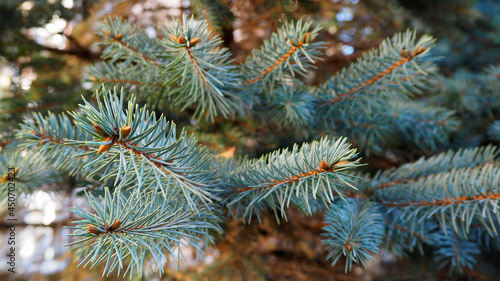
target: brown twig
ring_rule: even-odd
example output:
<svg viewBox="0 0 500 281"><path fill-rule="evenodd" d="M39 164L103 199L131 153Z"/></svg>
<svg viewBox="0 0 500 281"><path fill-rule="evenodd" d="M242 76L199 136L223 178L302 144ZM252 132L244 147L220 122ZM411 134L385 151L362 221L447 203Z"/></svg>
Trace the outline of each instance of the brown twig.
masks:
<svg viewBox="0 0 500 281"><path fill-rule="evenodd" d="M262 71L261 75L256 78L250 80L246 82L245 81L245 85L251 84L257 81L262 79L266 76L283 62L289 58L292 55L300 48L302 47L304 43L303 41L307 41L310 33L309 32L305 34L304 39L305 40L300 40L296 46L290 39L289 42L290 42L292 46L288 52L284 54L281 58L276 61L275 64L266 69Z"/></svg>
<svg viewBox="0 0 500 281"><path fill-rule="evenodd" d="M367 86L375 83L384 77L391 73L400 66L407 63L411 60L425 51L427 49L420 47L408 53L404 49L402 52L402 58L398 61L385 70L374 77L347 91L338 95L338 97L327 101L322 104L329 104L336 103L342 100L346 97L351 95L366 87Z"/></svg>
<svg viewBox="0 0 500 281"><path fill-rule="evenodd" d="M326 172L330 172L334 171L336 167L344 165L350 163L347 161L340 161L334 164L329 165L323 160L320 165L317 169L308 171L309 172L301 173L295 176L291 176L287 179L279 180L272 180L270 184L262 187L254 188L249 187L237 188L238 192L243 192L253 190L259 190L264 189L271 188L279 184L286 183L290 183L294 182L299 181L304 178L315 175L318 175Z"/></svg>

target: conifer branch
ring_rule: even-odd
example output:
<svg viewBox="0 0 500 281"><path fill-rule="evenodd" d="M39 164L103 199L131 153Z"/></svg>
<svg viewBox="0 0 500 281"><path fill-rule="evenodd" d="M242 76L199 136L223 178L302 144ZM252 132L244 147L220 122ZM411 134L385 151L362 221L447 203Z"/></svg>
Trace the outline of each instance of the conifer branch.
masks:
<svg viewBox="0 0 500 281"><path fill-rule="evenodd" d="M254 213L259 219L259 210L264 209L273 210L278 217L277 211L280 210L281 216L285 217L285 208L292 202L301 210L308 214L312 213L309 201L317 198L327 205L331 203L335 197L343 194L341 190L352 188L352 176L345 172L359 166L359 159L354 161L350 160L356 155L355 150L349 148L344 138L333 141L323 137L320 141L302 145L300 149L295 145L292 151L276 151L257 160L244 161L224 179L224 186L220 196L231 211L231 215L250 219Z"/></svg>
<svg viewBox="0 0 500 281"><path fill-rule="evenodd" d="M202 6L203 11L208 24L210 28L220 34L227 28L231 21L234 20L234 16L228 4L223 1L217 0L196 0L191 3L196 6Z"/></svg>
<svg viewBox="0 0 500 281"><path fill-rule="evenodd" d="M389 209L382 205L378 205L384 214L384 219L388 227L386 235L388 243L384 247L396 257L405 257L409 254L415 253L416 249L422 256L424 253L424 247L425 245L429 246L438 245L439 241L446 238L442 230L436 222L432 219L420 220L420 217L415 218L406 216L400 211L393 208Z"/></svg>
<svg viewBox="0 0 500 281"><path fill-rule="evenodd" d="M206 86L206 79L202 71L198 62L197 62L195 57L190 50L189 47L183 47L184 50L189 58L190 61L193 66L203 82L203 85ZM193 40L198 38L194 38L191 40ZM198 42L197 40L196 42Z"/></svg>
<svg viewBox="0 0 500 281"><path fill-rule="evenodd" d="M167 84L172 86L172 93L176 95L175 102L185 108L195 105L196 109L194 114L196 118L204 117L212 121L216 116L221 115L227 117L241 111L241 98L237 93L240 83L240 79L236 66L232 64L233 61L227 48L221 48L222 43L219 36L212 37L206 22L197 23L193 18L189 19L184 14L181 22L175 20L173 25L164 25L161 30L166 40L160 41L165 50L158 55L168 59L172 62L165 66L164 72L177 74L168 78Z"/></svg>
<svg viewBox="0 0 500 281"><path fill-rule="evenodd" d="M363 191L367 194L370 194L376 190L391 187L405 184L409 182L417 182L421 180L424 180L430 177L443 172L439 172L417 177L413 177L398 179L386 182L380 183L372 188L368 188ZM480 169L486 166L494 165L492 159L491 162L487 162L479 165L468 168L462 168L465 170L471 170Z"/></svg>
<svg viewBox="0 0 500 281"><path fill-rule="evenodd" d="M324 173L335 173L335 170L343 165L349 164L349 162L343 160L336 163L330 165L326 163L326 162L322 160L319 166L315 169L308 171L304 173L300 173L296 176L292 176L286 179L280 180L272 180L270 184L265 184L263 186L256 188L245 187L243 188L237 188L238 192L243 192L253 190L257 190L269 188L272 188L277 185L284 184L293 183L301 181L308 177L317 176Z"/></svg>
<svg viewBox="0 0 500 281"><path fill-rule="evenodd" d="M323 48L323 43L319 42L313 43L312 41L317 35L320 28L316 27L310 30L311 22L304 23L301 19L295 23L291 22L276 31L269 40L264 41L264 45L258 50L253 50L252 54L240 68L244 77L245 85L250 85L259 82L263 83L256 86L252 85L251 91L258 93L262 89L272 90L275 83L284 83L285 77L295 77L296 72L302 75L307 74L307 68L313 67L314 60L320 60L319 54L319 50Z"/></svg>
<svg viewBox="0 0 500 281"><path fill-rule="evenodd" d="M378 113L374 114L370 112L370 109L360 108L355 114L335 115L330 118L327 116L318 122L320 127L324 127L328 131L333 129L337 135L349 136L352 140L356 142L360 150L369 155L373 151L379 152L383 150L383 145L387 143L391 136L391 133L394 129L389 119Z"/></svg>
<svg viewBox="0 0 500 281"><path fill-rule="evenodd" d="M153 58L143 53L136 49L132 46L123 41L122 34L120 33L115 36L109 35L105 32L105 35L114 42L120 45L131 52L135 55L142 57L144 60L149 62L156 66L162 66L162 64Z"/></svg>
<svg viewBox="0 0 500 281"><path fill-rule="evenodd" d="M158 60L158 58L153 54L161 49L154 39L152 39L142 30L136 26L136 25L118 18L106 20L99 28L97 34L109 40L107 40L99 44L108 46L103 53L102 57L114 63L117 59L122 58L129 61L134 61L138 63L148 63L158 67L166 64Z"/></svg>
<svg viewBox="0 0 500 281"><path fill-rule="evenodd" d="M50 143L53 145L71 146L72 147L81 150L91 151L92 150L88 147L80 145L75 145L65 140L61 139L55 138L42 132L38 134L34 131L30 131L30 135L31 133L35 138L39 139L39 146L40 146L46 143Z"/></svg>
<svg viewBox="0 0 500 281"><path fill-rule="evenodd" d="M285 87L275 90L271 96L267 98L267 101L262 103L258 110L263 122L267 123L269 121L279 126L293 127L310 125L314 123L315 111L317 97L313 94L311 90L304 86L297 85L296 87Z"/></svg>
<svg viewBox="0 0 500 281"><path fill-rule="evenodd" d="M468 231L474 218L489 231L494 231L496 227L494 222L500 219L498 212L490 207L490 202L497 202L500 197L500 168L487 165L481 169L467 170L453 170L449 172L436 175L417 182L409 183L399 188L387 188L377 190L373 199L383 205L390 208L396 208L414 220L418 214L420 221L434 217L438 219L439 223L442 227L451 226L455 232ZM475 212L476 208L482 209L482 213ZM457 178L461 178L460 183L455 182ZM400 192L402 188L406 189L404 193Z"/></svg>
<svg viewBox="0 0 500 281"><path fill-rule="evenodd" d="M162 262L167 262L165 250L171 255L176 266L185 258L177 250L179 246L193 246L199 255L203 253L197 242L213 243L213 239L208 232L212 230L221 231L217 224L218 212L201 207L197 212L186 208L187 204L180 199L165 200L154 195L143 195L137 190L127 196L117 189L112 194L107 187L103 198L96 198L88 193L86 202L93 210L92 214L75 205L70 211L83 218L82 220L73 222L78 226L67 227L75 230L72 235L79 239L65 246L77 245L77 255L81 260L80 265L86 266L90 264L94 266L98 263L106 261L106 266L102 275L108 275L117 268L117 274L129 275L131 279L134 274L141 276L144 271L144 265L150 258L162 274L163 270Z"/></svg>
<svg viewBox="0 0 500 281"><path fill-rule="evenodd" d="M432 150L436 150L438 144L446 146L449 142L448 136L459 129L460 123L455 117L455 112L441 107L426 106L421 102L402 102L396 102L391 105L392 109L392 116L388 114L393 120L395 131L403 137L399 137L404 143L415 143L418 147Z"/></svg>
<svg viewBox="0 0 500 281"><path fill-rule="evenodd" d="M53 161L55 168L66 170L73 175L82 170L87 171L90 167L86 168L85 165L95 160L95 156L91 154L93 150L87 146L74 143L77 141L89 141L92 137L79 127L73 125L69 119L65 114L56 115L50 112L44 118L39 112L25 118L24 122L21 126L22 130L17 132L17 138L24 140L23 147L34 148L33 153L38 152L41 158L47 160L51 159Z"/></svg>
<svg viewBox="0 0 500 281"><path fill-rule="evenodd" d="M434 156L427 159L421 158L415 162L406 164L396 169L390 169L376 175L370 184L365 186L359 186L365 194L371 194L377 190L406 184L412 182L424 181L431 176L437 176L454 170L473 171L477 169L482 169L493 165L495 160L500 153L496 147L491 145L489 146L471 149L462 149L455 152L451 151Z"/></svg>
<svg viewBox="0 0 500 281"><path fill-rule="evenodd" d="M153 106L168 106L172 108L194 109L195 118L206 118L212 120L217 116L228 117L237 113L242 114L242 104L237 91L240 81L236 66L232 64L229 52L226 48L220 48L221 43L220 38L211 36L206 23L199 23L184 16L182 25L177 20L171 25L166 25L159 30L164 34L163 38L149 38L144 31L128 22L124 22L119 19L110 20L101 27L99 34L109 39L101 44L109 46L102 55L107 62L89 66L90 81L96 81L105 82L112 85L123 84L127 86L129 90L137 91L139 98L148 101Z"/></svg>
<svg viewBox="0 0 500 281"><path fill-rule="evenodd" d="M488 135L490 138L491 139L495 141L500 141L500 121L495 121L489 126L488 131Z"/></svg>
<svg viewBox="0 0 500 281"><path fill-rule="evenodd" d="M134 98L128 103L127 110L123 112L123 92L119 98L115 92L103 90L103 103L97 93L98 110L86 101L81 107L81 111L72 113L76 123L87 132L95 136L97 140L82 142L74 142L79 144L100 147L94 153L101 154L100 159L108 154L107 159L116 165L115 169L109 172L109 176L114 175L116 179L115 183L118 187L135 188L161 192L165 198L173 195L167 193L171 188L176 189L180 187L191 207L197 209L192 195L206 202L210 201L213 196L208 191L215 181L214 172L210 170L210 158L204 148L197 146L194 138L188 138L184 130L177 140L175 124L168 122L162 116L157 120L155 113L149 113L145 107L141 108L137 105ZM141 176L134 180L129 176L131 170Z"/></svg>
<svg viewBox="0 0 500 281"><path fill-rule="evenodd" d="M399 97L420 92L420 88L425 88L429 82L429 74L436 72L436 68L431 64L432 58L426 57L429 50L433 47L435 39L424 34L417 42L415 32L408 31L396 35L390 40L383 41L379 48L366 53L355 63L330 79L322 87L321 94L323 101L319 103L320 109L330 112L338 109L341 104L352 102L350 108L354 103L359 102L360 96L373 100L385 97ZM369 95L371 92L377 95Z"/></svg>
<svg viewBox="0 0 500 281"><path fill-rule="evenodd" d="M275 62L275 64L266 69L262 71L261 75L258 77L245 82L246 85L254 83L257 81L262 79L279 66L291 56L298 50L299 50L303 47L304 43L304 42L308 42L310 34L310 32L306 32L308 33L305 33L303 39L299 40L296 46L293 41L290 39L289 40L291 47L287 53L286 53Z"/></svg>
<svg viewBox="0 0 500 281"><path fill-rule="evenodd" d="M500 211L500 167L497 162L500 151L492 146L444 153L362 178L351 171L361 165L356 152L344 138L325 138L288 149L277 150L257 159L235 156L229 159L214 155L183 130L178 134L174 123L138 104L133 92L150 106L194 112L194 118L218 121L214 128L220 129L231 121L219 122L231 116L250 114L252 120L306 135L316 131L350 136L363 152L384 151L383 145L393 142L413 143L428 150L449 145L448 135L460 126L452 111L441 107L426 106L429 100L407 101L408 97L429 89L437 69L429 55L435 39L426 35L416 39L416 32L408 31L394 36L319 87L304 85L296 74L306 76L317 60L324 43L313 41L320 28L301 20L285 24L243 63L237 67L218 36L212 36L206 21L197 21L184 15L181 21L174 20L159 29L163 35L152 39L141 28L120 19L109 20L97 31L104 39L103 62L90 66L88 79L94 83L124 86L131 100L124 104L125 94L104 90L96 93L96 103L87 101L68 115L28 115L17 135L35 158L0 153L0 168L13 170L24 193L54 181L45 177L54 175L53 168L88 177L75 186L85 190L90 210L75 205L70 211L82 218L71 227L80 264L93 266L105 262L104 276L116 270L119 275L143 274L145 264L156 265L161 275L168 252L176 265L183 259L179 246L193 246L198 254L202 254L201 246L213 242L212 231L220 231L218 224L222 212L249 223L254 216L259 220L262 211L273 212L279 222L291 204L306 216L326 208L325 245L333 265L345 255L347 272L355 262L363 266L382 245L396 257L403 257L418 250L422 254L432 247L433 259L457 272L467 272L475 266L482 247L500 249ZM475 96L477 102L495 110L490 101L498 87L498 68L493 68L481 77L487 97ZM240 135L222 130L214 135L241 144ZM255 125L233 120L232 127L240 125L255 133ZM4 185L13 176L0 172L0 184ZM493 124L490 134L494 139L500 125ZM189 127L196 131L202 123ZM212 202L221 199L217 206Z"/></svg>
<svg viewBox="0 0 500 281"><path fill-rule="evenodd" d="M384 41L379 48L364 54L358 61L330 79L319 89L316 102L318 112L315 120L318 127L328 130L334 129L336 133L350 137L361 145L360 150L368 154L374 151L381 154L386 144L399 142L414 143L420 148L435 150L440 145L448 145L448 135L458 127L458 123L453 117L453 111L435 107L422 109L422 105L415 102L408 102L407 97L429 88L431 79L437 68L432 63L433 58L428 58L428 53L434 44L434 39L425 35L417 40L415 32L409 31L395 35L391 40ZM419 126L422 130L414 130L415 126Z"/></svg>
<svg viewBox="0 0 500 281"><path fill-rule="evenodd" d="M338 94L337 98L328 100L322 104L335 103L341 101L346 97L350 95L354 94L360 90L372 84L374 84L391 73L399 67L408 63L413 59L426 51L426 48L422 47L417 47L409 52L407 52L405 48L401 52L401 58L383 71L378 74L370 79L359 84L359 86L356 86L345 92Z"/></svg>
<svg viewBox="0 0 500 281"><path fill-rule="evenodd" d="M490 193L474 195L466 196L461 196L453 198L431 199L429 201L423 200L397 201L399 202L389 201L385 201L379 202L388 207L405 207L436 206L441 206L453 204L457 204L457 205L461 204L474 203L478 201L487 200L495 200L500 199L500 192L495 193Z"/></svg>
<svg viewBox="0 0 500 281"><path fill-rule="evenodd" d="M325 221L328 225L324 229L327 233L323 234L326 238L322 243L327 245L328 254L327 259L332 259L332 265L336 264L341 256L346 256L345 272L350 271L353 262L365 265L368 260L373 259L371 253L376 252L382 243L382 239L385 231L385 224L377 207L374 203L364 200L350 199L339 200L332 204L325 217Z"/></svg>
<svg viewBox="0 0 500 281"><path fill-rule="evenodd" d="M125 61L112 63L108 62L101 62L88 67L89 76L88 80L94 84L93 91L100 91L103 84L110 88L115 87L119 88L123 87L125 91L136 94L139 99L146 102L153 108L158 108L171 107L174 103L172 95L172 86L168 84L168 79L162 75L160 68L141 64L131 65Z"/></svg>
<svg viewBox="0 0 500 281"><path fill-rule="evenodd" d="M477 257L480 253L479 245L472 241L468 241L466 238L460 236L448 229L446 229L446 235L442 235L440 240L435 244L439 245L434 254L434 260L442 265L440 266L449 265L451 270L462 274L463 268L473 268L477 261Z"/></svg>
<svg viewBox="0 0 500 281"><path fill-rule="evenodd" d="M404 227L404 226L391 222L387 220L384 220L388 226L390 226L397 230L408 234L412 236L416 237L420 239L425 239L424 236L417 232L416 232Z"/></svg>
<svg viewBox="0 0 500 281"><path fill-rule="evenodd" d="M34 191L46 188L61 178L56 174L54 168L50 162L36 158L31 155L22 156L19 151L7 151L0 154L0 203L4 204L6 211L8 204L7 206L8 193L21 194L26 193L28 194Z"/></svg>

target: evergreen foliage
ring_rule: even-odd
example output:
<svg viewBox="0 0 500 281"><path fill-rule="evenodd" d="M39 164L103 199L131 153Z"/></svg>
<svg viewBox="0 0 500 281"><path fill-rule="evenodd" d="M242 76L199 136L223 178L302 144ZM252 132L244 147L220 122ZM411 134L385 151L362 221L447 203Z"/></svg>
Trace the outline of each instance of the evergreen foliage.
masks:
<svg viewBox="0 0 500 281"><path fill-rule="evenodd" d="M75 9L67 8L63 0L49 0L31 1L8 0L0 2L0 68L2 72L7 68L12 69L10 87L0 89L0 133L3 139L14 139L15 130L23 119L25 112L40 112L45 113L49 110L59 113L78 102L81 94L89 94L81 88L80 74L85 66L85 62L99 59L99 54L87 49L70 35L64 49L56 48L34 36L29 31L41 29L57 20L70 22L82 18L88 10L87 5L92 5L97 0L89 0L84 3L75 3ZM57 16L52 12L58 11ZM30 83L34 87L27 87ZM61 34L55 35L61 37Z"/></svg>
<svg viewBox="0 0 500 281"><path fill-rule="evenodd" d="M231 115L241 106L240 97L237 93L239 76L231 62L227 48L220 48L221 41L218 36L212 37L206 22L200 23L184 16L182 23L177 21L160 29L165 39L161 41L149 38L143 30L128 22L117 19L111 19L102 27L98 33L109 40L103 42L107 47L103 53L103 58L105 62L89 67L90 80L100 83L125 86L127 90L139 88L140 97L153 106L163 107L168 105L169 107L194 108L194 116L200 119L203 115L212 120L216 116L220 115L227 117Z"/></svg>
<svg viewBox="0 0 500 281"><path fill-rule="evenodd" d="M23 157L21 152L9 152L0 154L0 168L2 168L5 173L1 175L0 182L2 183L2 187L0 190L0 202L6 206L8 197L9 187L13 186L15 191L21 193L30 193L39 189L44 184L49 185L57 181L58 177L53 168L51 162L27 157Z"/></svg>
<svg viewBox="0 0 500 281"><path fill-rule="evenodd" d="M477 71L483 66L487 66L493 61L497 61L500 57L498 51L500 30L498 28L498 19L496 16L500 10L498 2L493 0L445 0L439 1L438 6L434 1L428 0L420 0L410 1L400 0L394 1L390 0L387 2L392 2L400 9L399 13L405 26L412 26L417 27L421 30L439 37L442 41L438 53L446 55L441 64L452 69L456 69L465 64L472 69Z"/></svg>
<svg viewBox="0 0 500 281"><path fill-rule="evenodd" d="M356 188L351 184L353 176L345 172L359 166L359 159L350 162L357 153L346 144L346 139L339 139L335 141L324 138L319 141L303 144L301 148L294 146L292 150L275 151L256 160L245 161L235 169L231 171L222 183L224 191L220 196L235 218L242 217L250 219L254 214L258 217L262 210L275 212L276 216L286 217L285 208L288 208L291 202L302 212L311 215L312 211L309 201L312 199L320 201L326 205L331 204L337 194L342 194L339 189Z"/></svg>
<svg viewBox="0 0 500 281"><path fill-rule="evenodd" d="M306 216L326 208L324 243L333 265L345 256L345 271L351 270L353 262L364 266L381 249L401 258L414 254L429 255L453 273L466 274L476 267L480 255L500 249L499 228L500 171L497 148L491 145L445 152L394 168L381 171L372 176L355 171L363 165L354 145L362 155L381 154L390 143L402 143L436 152L450 146L449 136L463 126L454 113L462 114L459 106L447 108L442 100L449 92L431 96L426 95L440 79L437 75L436 58L429 53L436 43L433 38L410 30L396 34L318 87L308 85L302 80L321 58L322 42L316 42L320 28L302 20L286 23L243 63L236 65L219 37L211 33L208 23L183 16L181 21L175 20L160 27L161 36L152 39L138 26L120 19L110 19L97 31L104 39L103 61L89 66L87 79L94 83L95 97L84 99L79 108L65 114L35 113L26 117L17 135L29 157L18 154L0 155L0 167L19 168L19 181L25 193L52 181L52 169L92 179L98 188L86 188L86 207L74 206L70 211L82 218L71 226L77 256L83 266L105 265L103 275L114 273L131 277L144 274L146 265L152 263L155 271L162 275L164 263L172 259L176 266L184 259L181 246L194 247L198 255L204 254L202 248L214 242L213 233L222 231L221 220L241 219L246 223L272 211L279 223L291 205ZM236 157L223 159L201 144L183 128L178 133L174 122L156 113L155 108L189 117L191 122L215 122L217 118L256 121L298 131L308 140L300 145L276 150L258 158ZM479 79L482 83L479 90L489 95L471 95L491 105L497 99L498 67L491 67ZM491 139L497 139L497 123L491 126ZM214 25L217 20L212 12L208 12Z"/></svg>
<svg viewBox="0 0 500 281"><path fill-rule="evenodd" d="M105 197L98 199L87 193L87 204L93 209L92 214L76 206L70 211L84 218L80 221L76 221L77 226L69 228L75 229L72 235L76 236L77 240L69 245L79 244L76 255L81 259L80 266L89 264L93 266L101 262L107 263L102 276L105 276L117 268L117 274L130 275L131 278L135 273L141 275L144 270L144 265L150 254L155 259L154 267L161 275L163 271L161 264L168 261L165 251L169 253L177 267L179 262L185 261L179 246L191 246L197 249L197 254L203 253L198 245L198 241L206 242L213 239L207 232L212 229L219 230L217 211L202 209L197 212L187 208L188 204L181 197L173 198L166 200L153 194L143 195L137 190L125 195L118 189L112 193L105 187Z"/></svg>
<svg viewBox="0 0 500 281"><path fill-rule="evenodd" d="M325 229L327 238L323 241L327 246L328 253L327 259L333 259L332 264L335 264L343 255L347 259L345 267L346 272L351 270L353 262L365 264L367 259L372 259L370 252L376 252L381 244L385 229L385 222L377 207L374 203L367 201L361 201L349 198L343 201L338 201L331 205L331 209L327 213L325 217L328 225Z"/></svg>
<svg viewBox="0 0 500 281"><path fill-rule="evenodd" d="M39 113L35 113L31 116L25 118L25 122L21 127L24 133L20 132L18 137L24 140L23 146L34 148L33 152L39 152L42 159L50 159L54 166L58 169L66 170L73 175L83 168L88 161L92 161L95 155L83 156L73 156L83 154L89 150L87 147L76 145L65 140L82 141L90 141L91 137L81 127L73 125L66 114L56 115L50 112L44 117Z"/></svg>
<svg viewBox="0 0 500 281"><path fill-rule="evenodd" d="M423 101L428 104L446 107L456 112L462 123L462 124L455 141L457 147L470 146L474 146L491 141L495 141L495 114L500 110L500 96L498 90L500 86L500 67L497 65L493 65L484 68L481 72L477 73L472 72L459 72L454 77L448 78L440 77L437 84L438 94L427 98ZM484 133L489 131L489 134Z"/></svg>

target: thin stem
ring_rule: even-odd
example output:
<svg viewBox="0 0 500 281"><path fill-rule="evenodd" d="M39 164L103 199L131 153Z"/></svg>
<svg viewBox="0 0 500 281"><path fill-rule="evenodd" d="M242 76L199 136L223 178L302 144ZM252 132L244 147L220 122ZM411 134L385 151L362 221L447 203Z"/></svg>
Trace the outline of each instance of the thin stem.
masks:
<svg viewBox="0 0 500 281"><path fill-rule="evenodd" d="M417 56L425 51L427 49L420 47L413 51L408 54L404 49L402 52L402 58L398 61L385 70L374 77L362 83L358 86L351 89L339 95L335 98L327 101L322 104L332 104L341 101L346 97L351 95L368 86L375 83L386 76L391 73L400 66L407 63Z"/></svg>
<svg viewBox="0 0 500 281"><path fill-rule="evenodd" d="M275 62L275 64L268 68L262 71L261 75L256 78L250 80L246 82L245 81L245 85L248 85L258 81L262 79L275 69L292 55L300 48L302 47L304 43L300 40L297 45L293 45L295 44L290 40L290 42L292 46L288 52L283 55L280 59Z"/></svg>

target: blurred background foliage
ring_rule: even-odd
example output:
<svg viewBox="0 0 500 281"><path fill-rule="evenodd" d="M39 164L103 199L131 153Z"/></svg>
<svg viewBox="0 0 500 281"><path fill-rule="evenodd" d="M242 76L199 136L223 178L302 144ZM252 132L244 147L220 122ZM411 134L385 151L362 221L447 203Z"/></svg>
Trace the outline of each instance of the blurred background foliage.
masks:
<svg viewBox="0 0 500 281"><path fill-rule="evenodd" d="M261 46L262 42L286 20L304 18L324 26L317 40L327 42L323 61L317 62L317 69L304 78L308 84L318 85L395 32L416 28L419 33L428 33L438 38L438 45L434 50L442 76L431 95L421 97L423 101L455 110L463 123L461 129L451 137L451 148L473 146L499 141L500 127L495 121L498 117L499 102L494 95L498 90L500 69L491 66L500 64L500 2L493 0L294 0L30 0L1 0L0 5L0 152L15 147L14 133L25 114L32 112L62 112L76 108L81 96L91 97L91 84L85 76L86 66L99 60L103 48L96 44L101 40L94 31L107 17L121 17L144 27L149 36L159 36L157 25L185 13L207 19L212 29L220 35L238 63L243 62L253 49ZM389 256L381 255L366 269L357 268L345 276L342 263L333 268L324 259L326 253L320 242L323 215L304 218L291 209L288 222L277 225L273 216L262 223L244 226L236 220L225 226L226 233L202 261L188 260L191 266L180 271L165 266L167 274L162 280L415 280L447 279L443 273L427 270L429 261L415 258L411 264L399 263ZM25 240L20 250L19 280L97 280L101 271L76 268L67 251L60 246L67 242L62 227L73 220L66 210L75 200L75 178L64 176L57 186L43 186L41 190L56 190L56 193L37 193L19 198L22 206L17 215L24 218L18 231ZM301 141L303 137L290 132L283 134L281 128L236 120L195 121L181 114L169 117L195 133L202 143L225 156L235 153L254 156ZM386 153L363 158L372 169L395 167L434 152L392 147ZM145 275L144 280L158 280L155 274ZM492 280L487 276L468 276L481 280ZM7 211L0 208L0 215ZM101 280L115 280L110 277Z"/></svg>

